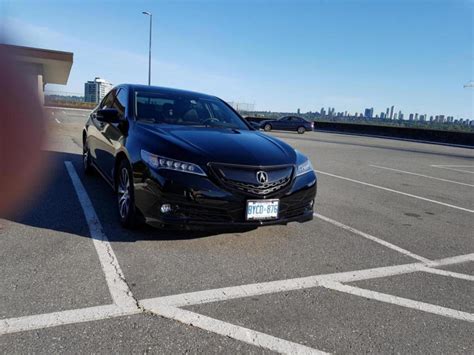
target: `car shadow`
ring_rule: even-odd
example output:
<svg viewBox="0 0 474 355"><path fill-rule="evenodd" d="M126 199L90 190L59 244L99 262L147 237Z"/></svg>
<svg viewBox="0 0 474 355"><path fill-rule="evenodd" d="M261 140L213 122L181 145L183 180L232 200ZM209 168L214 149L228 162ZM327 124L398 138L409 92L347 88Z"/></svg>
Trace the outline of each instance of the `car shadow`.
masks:
<svg viewBox="0 0 474 355"><path fill-rule="evenodd" d="M120 224L116 207L116 199L115 194L111 188L98 173L88 176L83 173L81 155L77 154L54 152L48 152L50 161L49 168L50 172L45 182L35 196L31 196L20 211L16 212L12 217L5 219L21 224L37 228L48 229L85 237L91 237L85 216L70 177L63 162L70 161L73 165L93 205L103 230L109 241L114 242L135 242L141 240L169 240L202 238L225 233L237 233L250 231L255 228L244 228L235 229L225 228L201 230L186 230L175 228L156 228L142 223L135 229L131 230L123 228Z"/></svg>

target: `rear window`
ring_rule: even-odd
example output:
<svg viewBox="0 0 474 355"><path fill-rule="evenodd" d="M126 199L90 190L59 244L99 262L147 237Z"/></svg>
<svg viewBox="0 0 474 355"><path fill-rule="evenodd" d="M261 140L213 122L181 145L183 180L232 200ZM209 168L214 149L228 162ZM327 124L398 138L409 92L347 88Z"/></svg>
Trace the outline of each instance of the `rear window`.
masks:
<svg viewBox="0 0 474 355"><path fill-rule="evenodd" d="M211 98L188 95L155 93L151 92L141 92L137 91L135 94L135 116L138 121L154 124L184 125L202 127L232 128L245 130L249 129L239 116L220 100Z"/></svg>

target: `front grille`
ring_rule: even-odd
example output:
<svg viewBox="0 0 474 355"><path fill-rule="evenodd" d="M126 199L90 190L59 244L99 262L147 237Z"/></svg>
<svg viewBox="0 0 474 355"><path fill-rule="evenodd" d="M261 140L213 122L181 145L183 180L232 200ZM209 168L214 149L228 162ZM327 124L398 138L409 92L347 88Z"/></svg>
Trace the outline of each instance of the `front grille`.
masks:
<svg viewBox="0 0 474 355"><path fill-rule="evenodd" d="M257 184L245 183L237 181L227 180L226 183L229 187L240 190L247 193L251 194L260 195L268 195L273 193L277 191L286 186L291 179L291 177L287 177L271 183L261 184Z"/></svg>
<svg viewBox="0 0 474 355"><path fill-rule="evenodd" d="M265 167L239 166L215 164L210 164L212 170L214 175L225 188L242 192L248 195L263 196L268 196L280 191L289 186L293 176L293 166L289 165L285 166ZM267 173L268 181L264 183L258 183L256 176L259 171Z"/></svg>

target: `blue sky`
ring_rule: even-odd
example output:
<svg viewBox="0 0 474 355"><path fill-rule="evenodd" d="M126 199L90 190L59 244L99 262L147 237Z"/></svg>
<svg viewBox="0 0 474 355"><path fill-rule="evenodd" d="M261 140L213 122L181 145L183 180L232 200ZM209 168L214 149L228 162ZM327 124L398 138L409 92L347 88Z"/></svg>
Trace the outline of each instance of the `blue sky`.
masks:
<svg viewBox="0 0 474 355"><path fill-rule="evenodd" d="M146 83L148 66L148 18L141 14L144 9L154 13L153 62L152 82L157 85L189 89L217 95L227 100L255 103L257 109L280 111L319 111L322 106L333 106L339 111L363 112L364 107L374 107L376 114L394 104L396 111L451 115L473 119L474 89L464 89L463 85L474 78L473 21L474 2L469 0L423 1L366 1L243 0L145 1L40 1L4 0L0 7L4 28L8 29L11 43L74 52L74 66L67 86L49 86L50 90L82 93L84 82L100 76L116 84L125 82Z"/></svg>

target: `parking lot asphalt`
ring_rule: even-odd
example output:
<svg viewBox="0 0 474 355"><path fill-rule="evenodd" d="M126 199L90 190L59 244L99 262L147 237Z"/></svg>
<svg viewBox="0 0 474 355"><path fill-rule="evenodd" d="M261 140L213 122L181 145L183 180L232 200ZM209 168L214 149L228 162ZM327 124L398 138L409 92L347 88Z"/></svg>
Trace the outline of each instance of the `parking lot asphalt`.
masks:
<svg viewBox="0 0 474 355"><path fill-rule="evenodd" d="M0 220L0 352L49 352L256 353L276 352L287 353L474 353L474 150L458 147L320 132L308 132L302 136L291 132L270 132L310 157L319 180L314 220L306 223L266 227L245 232L197 233L160 230L145 226L133 231L121 229L116 213L114 193L99 176L84 176L81 165L81 131L87 115L86 110L46 109L49 125L49 144L45 149L51 160L50 176L42 191L25 204L25 209L14 216Z"/></svg>

